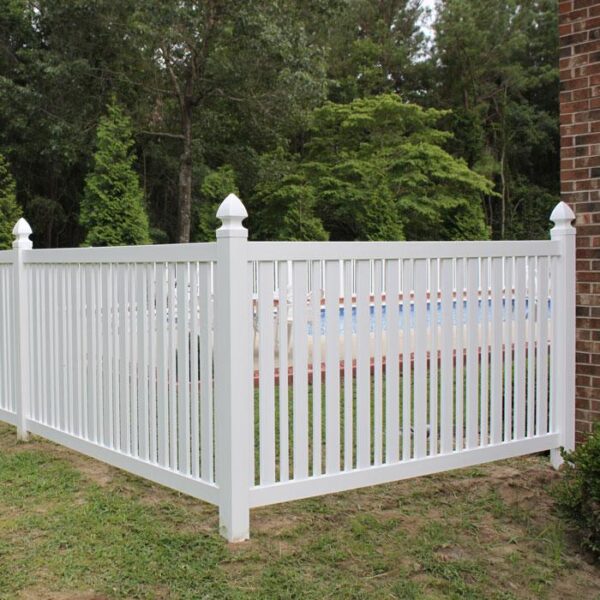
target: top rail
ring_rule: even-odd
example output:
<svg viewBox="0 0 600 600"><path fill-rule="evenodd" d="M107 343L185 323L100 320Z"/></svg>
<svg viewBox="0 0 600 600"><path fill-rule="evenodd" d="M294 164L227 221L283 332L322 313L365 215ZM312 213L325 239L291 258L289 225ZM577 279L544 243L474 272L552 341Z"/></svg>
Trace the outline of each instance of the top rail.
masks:
<svg viewBox="0 0 600 600"><path fill-rule="evenodd" d="M98 247L30 250L24 253L24 262L28 264L119 263L189 262L212 262L216 260L216 243L191 243L187 244L173 244L119 247Z"/></svg>
<svg viewBox="0 0 600 600"><path fill-rule="evenodd" d="M299 260L297 261L318 260L384 259L441 258L512 257L523 256L558 256L560 252L559 244L552 240L543 240L539 241L477 241L443 242L253 242L248 244L248 261Z"/></svg>

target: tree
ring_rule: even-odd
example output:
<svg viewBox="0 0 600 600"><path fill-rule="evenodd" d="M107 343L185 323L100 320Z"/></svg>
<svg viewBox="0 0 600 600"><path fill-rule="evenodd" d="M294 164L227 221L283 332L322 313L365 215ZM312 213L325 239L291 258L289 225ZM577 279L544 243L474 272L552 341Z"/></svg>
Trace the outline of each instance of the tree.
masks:
<svg viewBox="0 0 600 600"><path fill-rule="evenodd" d="M484 238L488 236L482 205L484 195L493 193L491 182L469 169L463 160L454 158L442 148L451 136L436 126L446 113L405 103L395 94L385 94L356 100L348 104L328 103L314 111L303 149L295 155L281 155L271 163L270 171L275 175L258 185L259 215L256 220L260 235L277 239L294 204L302 198L305 208L299 215L311 222L311 230L318 223L333 240L453 239ZM300 231L300 222L295 222L296 231Z"/></svg>
<svg viewBox="0 0 600 600"><path fill-rule="evenodd" d="M423 64L418 60L425 53L425 38L420 22L426 12L420 0L345 0L337 18L337 26L329 28L327 34L330 39L331 49L328 59L328 71L332 81L330 85L330 99L340 102L348 102L356 98L396 91L408 97L418 96L420 75Z"/></svg>
<svg viewBox="0 0 600 600"><path fill-rule="evenodd" d="M86 178L80 217L81 224L86 230L85 245L103 246L149 244L150 240L148 219L143 204L143 194L134 168L135 156L132 151L133 143L130 120L114 100L107 108L107 115L101 118L96 133L97 146L93 162L93 169Z"/></svg>
<svg viewBox="0 0 600 600"><path fill-rule="evenodd" d="M324 77L319 50L314 48L302 20L306 9L291 1L274 3L264 0L211 0L200 3L192 0L174 3L149 3L141 8L139 20L144 21L149 60L155 64L158 73L156 88L161 88L160 104L172 110L176 118L159 120L166 128L153 128L148 133L180 141L178 177L178 212L177 241L189 242L192 228L192 199L194 162L205 162L212 132L219 132L221 138L238 128L244 131L244 138L253 137L263 145L277 135L276 127L279 122L291 122L324 95ZM222 132L222 119L229 125L229 131Z"/></svg>
<svg viewBox="0 0 600 600"><path fill-rule="evenodd" d="M490 197L487 204L488 220L496 237L504 238L523 235L529 228L522 226L522 220L532 217L531 206L535 204L533 224L529 231L546 235L548 224L547 213L548 195L554 195L554 203L558 202L558 48L556 3L552 0L449 0L439 3L435 25L435 50L432 57L437 81L428 100L433 105L452 109L453 113L450 123L456 139L451 150L464 157L475 170L493 178L499 201Z"/></svg>
<svg viewBox="0 0 600 600"><path fill-rule="evenodd" d="M12 231L18 219L23 215L20 206L17 204L15 195L16 187L15 181L10 171L9 166L4 156L0 152L0 250L11 248L13 239Z"/></svg>

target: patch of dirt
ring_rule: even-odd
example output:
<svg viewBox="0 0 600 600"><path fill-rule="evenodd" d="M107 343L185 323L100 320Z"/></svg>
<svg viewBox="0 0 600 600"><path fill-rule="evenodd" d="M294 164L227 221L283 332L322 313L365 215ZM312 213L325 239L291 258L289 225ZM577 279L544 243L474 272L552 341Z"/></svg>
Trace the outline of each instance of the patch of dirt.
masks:
<svg viewBox="0 0 600 600"><path fill-rule="evenodd" d="M579 561L575 569L565 571L565 574L554 581L548 595L548 600L579 600L584 599L597 600L600 596L600 569L596 566L588 564L583 561Z"/></svg>
<svg viewBox="0 0 600 600"><path fill-rule="evenodd" d="M37 589L27 589L20 592L19 596L20 600L108 600L108 597L92 591L75 591L53 592L45 591Z"/></svg>
<svg viewBox="0 0 600 600"><path fill-rule="evenodd" d="M545 468L532 468L520 473L513 477L503 479L498 482L498 492L504 503L508 506L517 506L522 508L539 510L551 507L552 502L545 492L547 486L559 477L558 473L549 466Z"/></svg>

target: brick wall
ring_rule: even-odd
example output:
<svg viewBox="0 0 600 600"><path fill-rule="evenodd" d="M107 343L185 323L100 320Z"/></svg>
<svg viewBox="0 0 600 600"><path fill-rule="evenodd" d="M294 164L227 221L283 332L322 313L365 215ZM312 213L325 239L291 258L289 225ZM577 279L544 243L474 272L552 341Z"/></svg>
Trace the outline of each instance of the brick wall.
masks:
<svg viewBox="0 0 600 600"><path fill-rule="evenodd" d="M559 0L560 69L561 88L560 99L561 147L561 198L570 205L576 214L577 238L577 265L576 404L576 433L578 442L590 431L593 421L600 419L600 0Z"/></svg>

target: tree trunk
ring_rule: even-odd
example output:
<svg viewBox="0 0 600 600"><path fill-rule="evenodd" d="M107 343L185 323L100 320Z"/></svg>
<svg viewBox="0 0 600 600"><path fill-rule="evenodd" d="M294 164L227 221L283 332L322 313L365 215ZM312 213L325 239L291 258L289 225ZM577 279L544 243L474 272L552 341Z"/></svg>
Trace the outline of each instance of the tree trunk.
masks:
<svg viewBox="0 0 600 600"><path fill-rule="evenodd" d="M191 225L192 185L192 103L186 99L183 104L181 117L182 121L183 147L182 153L180 157L179 174L179 200L178 223L178 243L190 243Z"/></svg>

